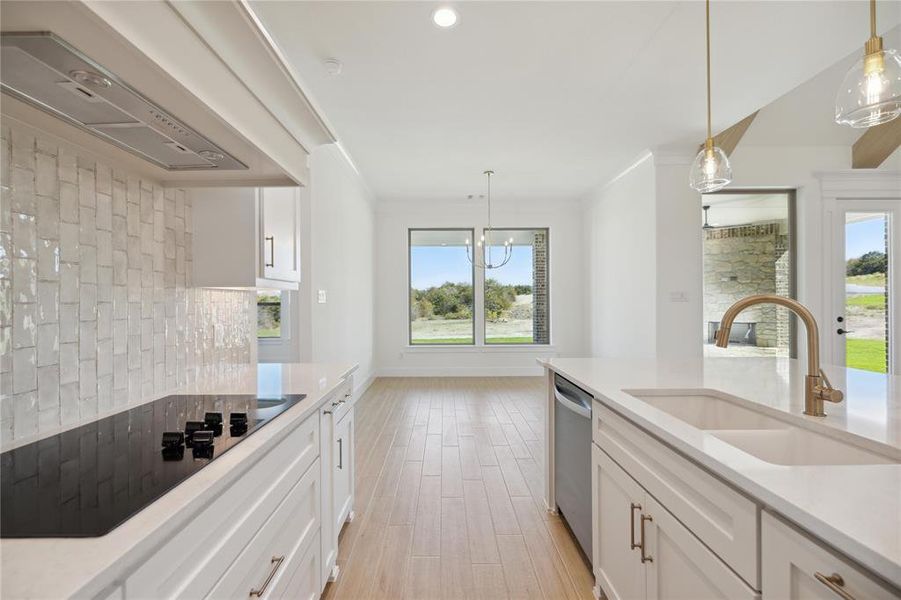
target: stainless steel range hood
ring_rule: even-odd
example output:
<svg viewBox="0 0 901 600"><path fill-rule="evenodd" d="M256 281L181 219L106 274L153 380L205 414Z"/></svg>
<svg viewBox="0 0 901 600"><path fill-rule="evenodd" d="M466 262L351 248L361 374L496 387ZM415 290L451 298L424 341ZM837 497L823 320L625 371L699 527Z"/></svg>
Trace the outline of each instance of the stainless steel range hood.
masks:
<svg viewBox="0 0 901 600"><path fill-rule="evenodd" d="M244 170L248 167L215 144L184 124L60 38L49 32L0 33L0 82L3 92L22 100L87 131L166 170Z"/></svg>

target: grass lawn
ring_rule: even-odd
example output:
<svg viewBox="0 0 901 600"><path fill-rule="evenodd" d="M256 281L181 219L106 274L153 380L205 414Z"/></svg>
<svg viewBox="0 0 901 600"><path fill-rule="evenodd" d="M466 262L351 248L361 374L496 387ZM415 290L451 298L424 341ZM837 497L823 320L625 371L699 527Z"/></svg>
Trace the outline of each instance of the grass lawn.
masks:
<svg viewBox="0 0 901 600"><path fill-rule="evenodd" d="M472 337L465 338L461 337L459 338L422 338L418 339L414 338L411 343L414 345L458 345L473 344L474 342Z"/></svg>
<svg viewBox="0 0 901 600"><path fill-rule="evenodd" d="M258 328L258 338L274 338L280 337L280 327L278 328Z"/></svg>
<svg viewBox="0 0 901 600"><path fill-rule="evenodd" d="M883 273L873 273L873 274L849 276L846 277L846 282L852 284L871 286L885 286L886 282L886 275Z"/></svg>
<svg viewBox="0 0 901 600"><path fill-rule="evenodd" d="M473 344L473 338L423 338L411 340L413 345L456 345ZM522 337L493 337L486 340L486 344L531 344L533 340L532 336L524 336Z"/></svg>
<svg viewBox="0 0 901 600"><path fill-rule="evenodd" d="M860 295L848 295L846 302L848 306L859 306L867 308L882 309L885 307L885 294L862 294Z"/></svg>
<svg viewBox="0 0 901 600"><path fill-rule="evenodd" d="M886 343L884 340L868 339L852 339L850 338L846 340L846 361L848 367L877 372L882 373L886 373Z"/></svg>

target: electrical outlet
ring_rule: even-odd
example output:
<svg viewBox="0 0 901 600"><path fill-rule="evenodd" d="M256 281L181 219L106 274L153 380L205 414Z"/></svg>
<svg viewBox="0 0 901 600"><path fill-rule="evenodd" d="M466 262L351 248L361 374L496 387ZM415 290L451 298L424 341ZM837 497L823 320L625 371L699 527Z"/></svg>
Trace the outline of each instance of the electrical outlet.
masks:
<svg viewBox="0 0 901 600"><path fill-rule="evenodd" d="M683 303L689 301L687 293L684 291L671 291L670 294L670 301L673 302Z"/></svg>
<svg viewBox="0 0 901 600"><path fill-rule="evenodd" d="M318 303L323 304L327 303L327 295L326 290L318 290Z"/></svg>

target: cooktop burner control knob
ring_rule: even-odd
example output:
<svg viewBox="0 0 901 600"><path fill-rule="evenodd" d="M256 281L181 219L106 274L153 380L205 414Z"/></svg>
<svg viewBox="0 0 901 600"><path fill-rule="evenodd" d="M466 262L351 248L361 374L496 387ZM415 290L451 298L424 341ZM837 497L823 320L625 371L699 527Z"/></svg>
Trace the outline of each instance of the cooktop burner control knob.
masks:
<svg viewBox="0 0 901 600"><path fill-rule="evenodd" d="M213 445L214 435L212 431L207 429L201 430L195 431L192 437L193 445L195 448L209 446Z"/></svg>
<svg viewBox="0 0 901 600"><path fill-rule="evenodd" d="M180 447L184 445L185 439L184 433L180 431L170 431L168 432L164 432L162 436L162 448L167 449Z"/></svg>
<svg viewBox="0 0 901 600"><path fill-rule="evenodd" d="M242 412L232 412L229 417L230 427L230 435L237 438L247 432L248 426L247 414Z"/></svg>
<svg viewBox="0 0 901 600"><path fill-rule="evenodd" d="M200 421L186 421L184 428L185 443L189 447L193 445L193 438L194 434L198 431L204 430L206 427L204 422Z"/></svg>
<svg viewBox="0 0 901 600"><path fill-rule="evenodd" d="M222 433L222 426L223 418L221 412L206 412L204 420L207 429L213 432L214 436L220 436Z"/></svg>

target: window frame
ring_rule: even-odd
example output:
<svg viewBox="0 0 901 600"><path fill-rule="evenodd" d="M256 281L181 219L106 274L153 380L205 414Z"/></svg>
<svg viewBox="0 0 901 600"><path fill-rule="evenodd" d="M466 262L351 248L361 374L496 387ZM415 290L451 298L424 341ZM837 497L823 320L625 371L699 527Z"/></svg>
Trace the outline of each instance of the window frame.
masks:
<svg viewBox="0 0 901 600"><path fill-rule="evenodd" d="M467 344L418 343L413 344L412 329L413 322L412 297L412 238L413 232L422 231L453 231L468 232L470 235L469 239L474 240L475 227L407 227L407 288L406 292L408 309L407 316L408 336L407 341L408 347L421 348L446 348L450 347L463 348L477 347L476 330L476 278L475 265L471 264L470 274L473 293L473 301L471 322L472 326L472 342Z"/></svg>
<svg viewBox="0 0 901 600"><path fill-rule="evenodd" d="M551 284L550 227L493 227L491 231L544 231L547 239L546 259L548 296L547 301L547 317L548 343L525 342L503 343L492 343L488 341L487 332L487 322L485 307L486 290L488 277L483 276L482 281L481 303L482 329L482 346L494 348L513 347L527 347L534 346L540 348L552 347L551 298L550 290ZM487 231L487 227L482 229L483 234Z"/></svg>

